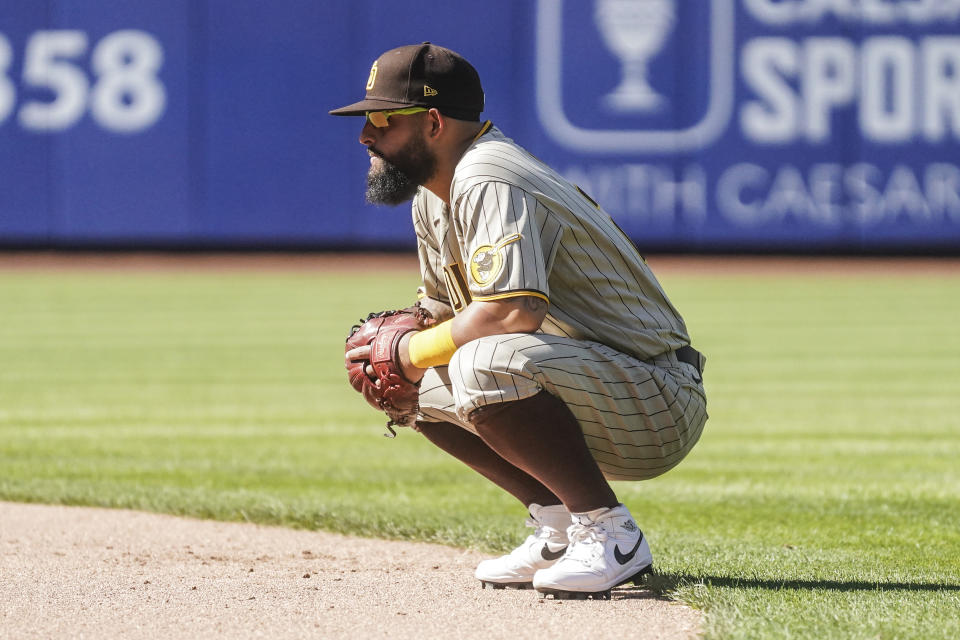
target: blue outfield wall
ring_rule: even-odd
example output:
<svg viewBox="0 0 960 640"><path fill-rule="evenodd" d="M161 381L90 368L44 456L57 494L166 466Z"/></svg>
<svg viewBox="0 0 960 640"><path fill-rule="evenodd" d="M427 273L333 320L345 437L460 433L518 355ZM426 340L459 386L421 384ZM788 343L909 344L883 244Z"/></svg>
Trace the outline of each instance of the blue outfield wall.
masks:
<svg viewBox="0 0 960 640"><path fill-rule="evenodd" d="M358 143L359 119L329 117L326 110L361 98L371 62L386 48L427 40L458 50L477 66L484 83L490 120L595 197L642 249L953 250L960 248L960 0L489 0L480 4L330 0L50 0L0 4L0 246L316 246L406 248L414 246L408 210L371 207L362 202L368 158Z"/></svg>

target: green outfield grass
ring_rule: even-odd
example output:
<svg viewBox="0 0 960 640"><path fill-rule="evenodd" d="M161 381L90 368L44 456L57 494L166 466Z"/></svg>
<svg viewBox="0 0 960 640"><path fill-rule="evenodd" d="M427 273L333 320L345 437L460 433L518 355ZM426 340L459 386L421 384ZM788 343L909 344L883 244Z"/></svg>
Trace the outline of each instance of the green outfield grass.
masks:
<svg viewBox="0 0 960 640"><path fill-rule="evenodd" d="M706 352L710 419L699 446L680 466L658 480L614 486L650 538L658 571L653 586L706 612L708 638L957 638L960 629L960 275L752 275L668 273L660 278L686 317L697 347ZM318 273L138 273L0 272L0 499L131 508L227 520L243 520L501 550L526 536L521 507L408 430L392 441L380 436L384 420L349 389L341 364L345 328L373 307L403 306L411 300L416 274L342 276Z"/></svg>

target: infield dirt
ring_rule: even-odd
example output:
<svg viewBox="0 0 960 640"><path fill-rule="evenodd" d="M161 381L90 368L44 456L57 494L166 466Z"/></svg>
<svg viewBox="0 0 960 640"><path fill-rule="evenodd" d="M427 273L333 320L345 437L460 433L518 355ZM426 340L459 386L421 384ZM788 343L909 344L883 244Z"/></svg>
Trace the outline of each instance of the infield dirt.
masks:
<svg viewBox="0 0 960 640"><path fill-rule="evenodd" d="M483 554L430 544L350 538L333 534L245 524L194 520L141 512L0 502L0 638L389 638L399 640L430 637L475 639L576 638L599 633L608 638L691 638L699 635L701 614L637 587L617 588L611 601L541 601L533 591L482 590L471 574Z"/></svg>

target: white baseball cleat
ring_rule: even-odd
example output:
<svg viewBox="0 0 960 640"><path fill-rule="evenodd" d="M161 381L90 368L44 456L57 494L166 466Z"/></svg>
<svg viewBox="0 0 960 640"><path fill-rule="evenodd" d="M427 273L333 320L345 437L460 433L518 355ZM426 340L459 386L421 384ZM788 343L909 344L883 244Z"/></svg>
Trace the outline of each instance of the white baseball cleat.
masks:
<svg viewBox="0 0 960 640"><path fill-rule="evenodd" d="M542 506L533 503L529 508L531 517L526 520L526 526L534 528L534 532L519 546L507 555L483 561L476 568L475 575L482 583L483 588L503 589L508 588L527 589L531 587L534 574L539 570L549 567L562 557L567 548L568 543L566 531L571 521L571 515L563 505Z"/></svg>
<svg viewBox="0 0 960 640"><path fill-rule="evenodd" d="M627 508L621 504L614 508L573 515L574 524L567 530L570 543L564 556L550 567L537 571L533 579L533 587L544 597L551 595L559 599L581 599L586 598L609 599L611 588L630 581L640 584L644 575L652 573L652 557L647 541Z"/></svg>

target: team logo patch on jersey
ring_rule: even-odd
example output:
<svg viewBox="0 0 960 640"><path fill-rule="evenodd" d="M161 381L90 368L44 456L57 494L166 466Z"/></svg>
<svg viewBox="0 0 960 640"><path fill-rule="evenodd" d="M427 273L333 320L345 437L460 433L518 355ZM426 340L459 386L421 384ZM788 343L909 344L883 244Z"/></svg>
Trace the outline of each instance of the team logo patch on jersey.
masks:
<svg viewBox="0 0 960 640"><path fill-rule="evenodd" d="M521 238L520 234L515 234L494 245L482 245L475 250L470 259L470 274L474 282L479 285L484 286L496 280L502 271L504 266L503 248Z"/></svg>

